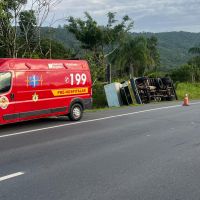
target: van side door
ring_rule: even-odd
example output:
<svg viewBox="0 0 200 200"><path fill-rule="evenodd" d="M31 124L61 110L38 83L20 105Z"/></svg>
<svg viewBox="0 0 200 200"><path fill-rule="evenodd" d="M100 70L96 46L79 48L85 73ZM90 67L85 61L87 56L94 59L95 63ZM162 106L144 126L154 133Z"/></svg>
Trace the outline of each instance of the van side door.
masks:
<svg viewBox="0 0 200 200"><path fill-rule="evenodd" d="M48 95L49 91L48 78L46 74L46 71L40 71L30 70L28 71L17 71L16 74L17 75L16 84L18 89L16 93L16 98L17 102L16 109L19 114L19 118L21 122L21 120L26 120L33 119L46 116L50 114L51 114Z"/></svg>

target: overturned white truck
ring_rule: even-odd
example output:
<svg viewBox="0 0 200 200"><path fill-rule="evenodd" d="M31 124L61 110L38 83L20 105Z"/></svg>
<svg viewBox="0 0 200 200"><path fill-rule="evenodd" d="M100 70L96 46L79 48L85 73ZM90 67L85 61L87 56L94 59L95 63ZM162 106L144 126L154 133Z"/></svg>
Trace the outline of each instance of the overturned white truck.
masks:
<svg viewBox="0 0 200 200"><path fill-rule="evenodd" d="M153 101L168 101L177 100L177 97L174 85L172 79L167 77L163 78L156 78L140 77L138 78L133 78L127 81L125 81L121 83L115 83L105 86L105 91L108 103L110 107L114 106L127 105L135 103L140 104L149 103Z"/></svg>

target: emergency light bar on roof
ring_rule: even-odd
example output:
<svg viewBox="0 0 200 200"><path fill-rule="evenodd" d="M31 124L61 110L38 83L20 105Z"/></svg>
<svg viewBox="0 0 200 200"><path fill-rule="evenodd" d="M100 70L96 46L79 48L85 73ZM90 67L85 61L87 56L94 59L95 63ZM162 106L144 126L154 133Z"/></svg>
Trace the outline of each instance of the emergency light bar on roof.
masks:
<svg viewBox="0 0 200 200"><path fill-rule="evenodd" d="M48 68L51 69L63 69L64 67L63 63L51 63L53 64L48 64Z"/></svg>

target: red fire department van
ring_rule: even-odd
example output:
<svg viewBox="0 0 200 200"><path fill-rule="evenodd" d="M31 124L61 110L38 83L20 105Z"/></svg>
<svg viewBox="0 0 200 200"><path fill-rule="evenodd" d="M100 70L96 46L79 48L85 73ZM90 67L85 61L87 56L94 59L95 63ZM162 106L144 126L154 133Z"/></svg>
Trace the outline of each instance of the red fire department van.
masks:
<svg viewBox="0 0 200 200"><path fill-rule="evenodd" d="M81 119L84 109L91 108L92 102L92 95L90 70L87 62L82 60L54 60L32 59L0 59L0 124L3 124L21 121L52 116L67 115L71 120L76 121Z"/></svg>

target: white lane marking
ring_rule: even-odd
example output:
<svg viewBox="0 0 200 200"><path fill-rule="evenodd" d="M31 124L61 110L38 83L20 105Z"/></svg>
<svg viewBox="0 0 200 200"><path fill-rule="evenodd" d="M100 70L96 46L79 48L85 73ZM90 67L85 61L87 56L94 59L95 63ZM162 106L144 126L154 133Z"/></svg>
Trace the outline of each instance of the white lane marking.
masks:
<svg viewBox="0 0 200 200"><path fill-rule="evenodd" d="M26 134L40 131L53 129L63 127L76 125L81 124L92 122L105 120L108 119L116 118L126 116L133 115L137 114L144 113L148 112L161 110L174 108L181 107L183 106L181 105L175 105L173 106L162 107L151 109L145 110L134 112L122 114L118 115L110 116L102 118L100 118L84 121L77 122L68 124L64 124L60 125L47 127L38 129L36 129L25 131L9 134L4 135L0 136L0 138L4 138L14 136ZM197 103L190 103L190 105L195 105L200 104L200 102L195 102Z"/></svg>
<svg viewBox="0 0 200 200"><path fill-rule="evenodd" d="M0 177L0 182L3 181L7 180L8 179L14 178L18 176L24 175L26 173L22 172L16 172L18 173L11 174L6 176Z"/></svg>

